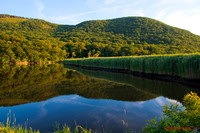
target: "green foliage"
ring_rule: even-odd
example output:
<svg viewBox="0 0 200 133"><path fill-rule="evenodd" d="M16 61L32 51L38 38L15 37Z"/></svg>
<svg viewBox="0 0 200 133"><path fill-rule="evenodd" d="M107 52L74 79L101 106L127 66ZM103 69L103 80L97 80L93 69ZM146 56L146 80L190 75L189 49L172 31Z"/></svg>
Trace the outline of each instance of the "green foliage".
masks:
<svg viewBox="0 0 200 133"><path fill-rule="evenodd" d="M139 17L128 17L124 18L121 18L109 20L101 20L87 21L79 24L64 32L57 32L56 36L59 37L62 41L66 41L67 45L64 46L68 48L68 52L70 53L69 57L72 57L71 52L80 53L80 51L74 51L69 48L72 47L74 49L78 48L80 43L84 44L84 48L81 52L83 56L75 56L79 58L83 57L87 57L88 53L91 51L96 51L94 52L100 51L101 53L99 56L103 57L116 56L146 55L159 54L166 54L189 53L200 52L200 47L199 45L200 41L200 37L191 33L188 31L172 27L158 21L149 18Z"/></svg>
<svg viewBox="0 0 200 133"><path fill-rule="evenodd" d="M54 61L59 61L64 59L67 55L66 51L62 49L62 46L64 46L64 42L62 42L55 38L51 35L55 30L57 26L57 25L46 22L46 21L34 19L28 19L20 17L5 15L0 15L0 31L1 29L0 38L0 63L8 63L13 62L11 63L22 62L33 62Z"/></svg>
<svg viewBox="0 0 200 133"><path fill-rule="evenodd" d="M167 55L147 56L143 56L123 57L109 57L97 58L77 59L70 59L62 61L66 64L75 64L85 66L98 67L116 69L122 69L126 70L139 72L143 73L160 74L168 75L174 77L178 77L190 79L200 79L200 73L199 69L200 63L200 55L198 54L188 54L184 55Z"/></svg>
<svg viewBox="0 0 200 133"><path fill-rule="evenodd" d="M59 25L50 23L43 20L33 19L29 19L21 17L6 15L0 15L0 63L21 62L60 61L67 57L72 58L94 57L123 56L141 55L164 54L191 53L200 52L200 37L191 33L188 31L172 27L158 21L149 18L139 17L128 17L109 20L87 21L74 26L66 25Z"/></svg>
<svg viewBox="0 0 200 133"><path fill-rule="evenodd" d="M164 132L194 132L193 129L200 129L200 97L195 93L191 92L185 96L183 100L184 108L179 105L176 103L171 103L171 105L170 106L166 105L163 108L163 112L164 116L158 123L157 118L150 120L148 120L148 122L144 128L143 131L146 132L159 132L157 133Z"/></svg>
<svg viewBox="0 0 200 133"><path fill-rule="evenodd" d="M185 110L185 115L188 119L188 124L189 122L190 126L198 127L199 130L200 128L200 98L196 93L192 93L191 91L191 94L187 94L184 98L183 100L186 109Z"/></svg>

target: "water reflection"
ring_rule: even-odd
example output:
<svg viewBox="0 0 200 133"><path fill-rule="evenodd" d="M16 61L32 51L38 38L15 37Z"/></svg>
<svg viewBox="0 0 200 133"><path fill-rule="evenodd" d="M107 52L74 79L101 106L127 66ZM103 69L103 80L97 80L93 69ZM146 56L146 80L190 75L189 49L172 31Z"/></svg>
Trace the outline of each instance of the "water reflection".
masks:
<svg viewBox="0 0 200 133"><path fill-rule="evenodd" d="M115 73L102 71L98 71L83 69L78 67L68 66L64 66L69 69L75 70L87 76L100 79L104 79L115 82L122 83L126 84L138 89L139 90L144 92L145 93L152 94L158 96L162 96L180 101L183 99L184 95L192 91L198 93L196 94L200 94L200 89L195 87L187 86L173 82L162 81L144 78L139 77L128 74L120 73Z"/></svg>
<svg viewBox="0 0 200 133"><path fill-rule="evenodd" d="M100 131L104 130L109 131L116 133L121 133L125 127L122 123L122 119L128 122L128 127L139 132L144 125L146 120L150 119L156 116L158 117L162 116L161 110L163 105L172 101L163 97L159 97L147 101L131 102L127 102L111 100L103 100L88 99L81 97L77 95L70 95L68 96L61 96L50 99L46 101L26 104L10 107L0 107L1 113L1 120L5 119L4 120L5 124L7 114L10 108L14 113L17 119L17 123L22 125L28 120L28 125L35 129L40 129L41 132L48 131L55 131L52 127L56 122L63 124L65 123L73 128L74 128L75 124L79 124L85 127L91 128ZM124 109L127 113L125 115Z"/></svg>
<svg viewBox="0 0 200 133"><path fill-rule="evenodd" d="M62 64L55 64L51 65L41 65L19 66L8 66L1 68L6 70L1 70L0 77L0 106L8 106L32 102L41 101L57 96L62 95L77 94L88 98L103 99L109 99L129 101L139 101L148 100L157 97L158 95L141 90L134 87L130 85L114 82L109 81L102 79L96 79L89 77L87 77L82 74L75 71L64 68Z"/></svg>
<svg viewBox="0 0 200 133"><path fill-rule="evenodd" d="M193 90L200 94L197 89L174 83L152 80L140 78L125 74L103 72L101 71L92 71L66 66L66 68L61 64L52 64L50 65L11 66L7 65L1 66L0 73L0 121L6 123L7 113L11 110L15 115L17 119L17 124L23 124L28 121L28 127L30 126L35 129L40 129L40 131L54 131L53 126L52 126L56 121L62 124L65 123L73 128L75 123L83 126L101 131L104 129L115 133L123 131L124 127L121 120L128 122L128 128L138 131L143 127L147 119L151 119L155 117L162 117L162 106L167 103L180 101L188 91Z"/></svg>

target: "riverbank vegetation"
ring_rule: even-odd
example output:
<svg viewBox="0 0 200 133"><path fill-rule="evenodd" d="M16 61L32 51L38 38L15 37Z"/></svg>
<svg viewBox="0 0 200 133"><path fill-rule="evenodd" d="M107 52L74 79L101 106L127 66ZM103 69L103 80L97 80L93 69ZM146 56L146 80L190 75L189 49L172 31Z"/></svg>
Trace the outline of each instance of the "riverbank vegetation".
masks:
<svg viewBox="0 0 200 133"><path fill-rule="evenodd" d="M7 124L6 125L5 127L2 123L0 126L0 132L3 133L40 133L40 131L39 130L35 130L30 127L28 130L28 128L24 128L20 126L11 126ZM66 125L64 125L60 130L60 128L58 129L54 129L56 130L52 132L55 133L96 133L98 132L91 129L87 129L82 127L78 125L77 125L75 129L70 129L72 128ZM105 133L107 132L102 132Z"/></svg>
<svg viewBox="0 0 200 133"><path fill-rule="evenodd" d="M165 54L188 53L193 53L200 52L200 37L191 33L188 31L169 26L163 23L153 19L142 17L127 17L108 20L96 20L83 22L77 25L60 25L47 22L43 20L26 18L8 15L0 15L0 63L33 62L60 61L66 58L100 57L144 55Z"/></svg>
<svg viewBox="0 0 200 133"><path fill-rule="evenodd" d="M63 60L64 64L71 64L83 66L96 67L114 69L121 69L136 72L150 74L166 75L170 76L175 77L190 79L200 79L200 73L199 69L200 65L200 55L198 54L183 54L181 55L171 55L143 56L128 57L104 58L97 58L77 59L73 59Z"/></svg>
<svg viewBox="0 0 200 133"><path fill-rule="evenodd" d="M191 132L189 133L199 132L200 130L200 97L195 93L192 92L184 96L183 103L183 107L179 105L176 103L172 104L172 102L170 106L165 105L163 108L163 113L164 115L162 119L158 121L157 120L156 118L148 121L148 123L143 130L145 132L151 133L170 132Z"/></svg>
<svg viewBox="0 0 200 133"><path fill-rule="evenodd" d="M0 133L40 133L40 131L38 130L32 129L30 126L29 128L20 126L13 125L12 123L12 126L9 120L6 124L6 125L0 123ZM87 129L82 127L79 125L77 125L75 129L70 129L72 128L66 125L64 125L61 129L59 124L54 125L57 127L55 127L56 129L52 132L55 133L97 133L97 132L91 129Z"/></svg>

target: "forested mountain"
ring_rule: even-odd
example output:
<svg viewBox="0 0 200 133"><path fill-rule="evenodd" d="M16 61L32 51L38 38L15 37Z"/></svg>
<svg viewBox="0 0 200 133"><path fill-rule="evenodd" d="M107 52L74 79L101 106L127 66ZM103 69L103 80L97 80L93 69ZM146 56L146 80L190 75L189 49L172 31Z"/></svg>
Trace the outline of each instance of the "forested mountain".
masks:
<svg viewBox="0 0 200 133"><path fill-rule="evenodd" d="M86 57L109 56L123 56L138 55L161 54L188 53L200 52L200 36L194 35L188 31L169 26L163 23L153 19L142 17L127 17L108 20L96 20L83 22L77 25L60 25L47 22L43 20L26 18L8 15L0 15L0 63L4 63L26 61L30 62L51 61L57 61L62 60L65 58Z"/></svg>
<svg viewBox="0 0 200 133"><path fill-rule="evenodd" d="M30 61L34 62L43 61L51 61L49 60L56 61L61 60L65 58L66 54L65 50L60 49L66 44L64 42L60 41L52 36L52 33L54 33L58 25L52 24L43 20L33 19L27 19L19 17L3 15L1 15L0 20L0 62L6 63L11 62Z"/></svg>

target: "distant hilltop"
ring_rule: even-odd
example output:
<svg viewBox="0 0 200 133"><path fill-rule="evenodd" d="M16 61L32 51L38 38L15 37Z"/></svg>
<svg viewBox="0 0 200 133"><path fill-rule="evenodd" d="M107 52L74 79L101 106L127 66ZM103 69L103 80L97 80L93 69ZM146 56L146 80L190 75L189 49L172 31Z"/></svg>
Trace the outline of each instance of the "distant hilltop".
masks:
<svg viewBox="0 0 200 133"><path fill-rule="evenodd" d="M0 18L25 18L23 17L17 16L5 14L0 14ZM28 18L27 17L27 19L28 19Z"/></svg>

